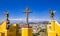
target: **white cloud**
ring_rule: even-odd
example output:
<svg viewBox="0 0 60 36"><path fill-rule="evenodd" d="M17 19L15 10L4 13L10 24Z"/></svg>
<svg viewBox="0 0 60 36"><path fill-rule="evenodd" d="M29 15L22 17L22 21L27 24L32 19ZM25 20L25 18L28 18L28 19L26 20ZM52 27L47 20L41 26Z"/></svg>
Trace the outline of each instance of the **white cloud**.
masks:
<svg viewBox="0 0 60 36"><path fill-rule="evenodd" d="M29 21L49 21L46 19L29 19ZM25 21L27 19L23 19L22 18L18 19L8 19L11 21Z"/></svg>
<svg viewBox="0 0 60 36"><path fill-rule="evenodd" d="M20 19L22 18L18 19L8 19L11 21L21 21L26 19Z"/></svg>

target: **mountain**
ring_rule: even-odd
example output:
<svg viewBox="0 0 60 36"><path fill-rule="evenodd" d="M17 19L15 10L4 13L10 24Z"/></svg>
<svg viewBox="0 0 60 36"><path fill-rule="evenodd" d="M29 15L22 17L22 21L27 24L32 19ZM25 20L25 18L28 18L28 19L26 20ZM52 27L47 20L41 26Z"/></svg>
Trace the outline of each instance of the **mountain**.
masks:
<svg viewBox="0 0 60 36"><path fill-rule="evenodd" d="M40 21L38 22L29 22L29 24L48 24L49 21Z"/></svg>

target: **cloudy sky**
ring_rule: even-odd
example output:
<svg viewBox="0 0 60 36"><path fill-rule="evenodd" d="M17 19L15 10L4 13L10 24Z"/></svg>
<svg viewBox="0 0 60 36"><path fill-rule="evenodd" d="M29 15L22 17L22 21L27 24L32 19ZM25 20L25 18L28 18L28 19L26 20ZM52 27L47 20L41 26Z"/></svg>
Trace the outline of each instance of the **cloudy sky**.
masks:
<svg viewBox="0 0 60 36"><path fill-rule="evenodd" d="M29 10L32 10L32 13L29 13L29 21L45 21L50 20L49 11L48 10L49 8L53 10L56 10L55 17L54 15L55 20L59 21L60 19L60 0L0 0L0 22L4 21L5 19L4 11L5 12L9 10L10 12L9 13L9 17L10 21L25 21L25 13L21 12L26 9L26 6L30 7L29 8Z"/></svg>

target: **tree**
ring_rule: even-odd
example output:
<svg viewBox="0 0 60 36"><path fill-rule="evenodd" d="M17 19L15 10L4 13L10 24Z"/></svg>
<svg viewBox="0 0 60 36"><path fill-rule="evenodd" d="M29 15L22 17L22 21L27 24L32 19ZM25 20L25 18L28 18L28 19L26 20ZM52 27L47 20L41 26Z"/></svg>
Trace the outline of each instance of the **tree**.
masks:
<svg viewBox="0 0 60 36"><path fill-rule="evenodd" d="M45 32L45 29L41 29L40 32Z"/></svg>
<svg viewBox="0 0 60 36"><path fill-rule="evenodd" d="M40 34L36 33L31 34L34 36L38 36Z"/></svg>

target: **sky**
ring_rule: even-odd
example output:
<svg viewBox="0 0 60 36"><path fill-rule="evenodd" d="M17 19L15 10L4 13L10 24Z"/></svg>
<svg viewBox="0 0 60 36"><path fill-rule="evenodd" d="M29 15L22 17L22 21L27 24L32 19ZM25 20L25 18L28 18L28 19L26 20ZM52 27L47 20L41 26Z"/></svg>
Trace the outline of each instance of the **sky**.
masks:
<svg viewBox="0 0 60 36"><path fill-rule="evenodd" d="M9 10L9 20L14 22L19 21L20 22L21 21L25 21L26 15L27 14L23 13L23 10L27 9L26 8L27 5L29 8L29 10L33 11L30 13L29 14L29 21L36 21L34 22L41 21L46 21L50 20L49 10L48 9L56 10L56 12L54 18L55 20L60 21L60 0L0 0L0 22L4 21L5 19L4 11L5 12Z"/></svg>

